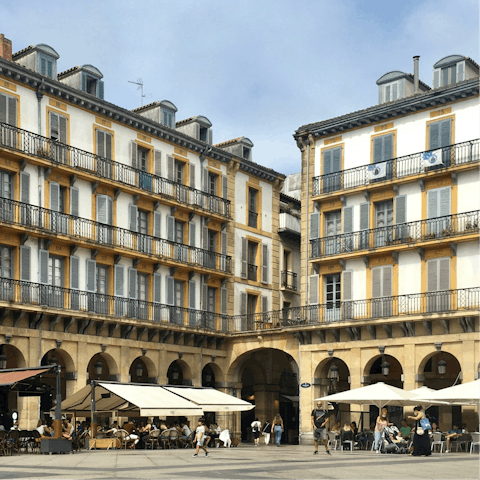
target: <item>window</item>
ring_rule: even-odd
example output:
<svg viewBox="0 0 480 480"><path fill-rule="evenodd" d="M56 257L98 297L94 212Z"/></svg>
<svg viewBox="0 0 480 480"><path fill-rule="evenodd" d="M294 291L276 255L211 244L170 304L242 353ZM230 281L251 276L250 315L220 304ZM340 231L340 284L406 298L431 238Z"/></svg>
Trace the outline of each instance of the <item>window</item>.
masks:
<svg viewBox="0 0 480 480"><path fill-rule="evenodd" d="M455 63L454 65L447 67L442 68L441 71L441 86L445 86L447 85L456 83L456 74L457 66Z"/></svg>
<svg viewBox="0 0 480 480"><path fill-rule="evenodd" d="M62 257L50 256L48 250L40 250L40 283L44 285L40 288L40 299L41 305L44 305L58 308L62 308L64 304L64 293L62 288L64 284L64 261Z"/></svg>
<svg viewBox="0 0 480 480"><path fill-rule="evenodd" d="M393 82L384 86L384 102L388 102L397 100L398 96L398 82Z"/></svg>
<svg viewBox="0 0 480 480"><path fill-rule="evenodd" d="M258 216L257 206L258 190L249 187L248 192L248 226L255 228L257 228L257 224Z"/></svg>
<svg viewBox="0 0 480 480"><path fill-rule="evenodd" d="M247 254L248 256L247 260L248 264L248 280L257 281L257 270L256 259L258 244L254 242L248 241L248 249Z"/></svg>
<svg viewBox="0 0 480 480"><path fill-rule="evenodd" d="M184 162L179 161L175 161L175 163L174 168L175 166L174 175L174 180L175 182L180 184L184 184L184 166L185 166Z"/></svg>
<svg viewBox="0 0 480 480"><path fill-rule="evenodd" d="M341 242L341 238L339 237L341 233L341 211L339 210L337 211L329 212L325 213L325 237L324 241L325 249L325 255L331 255L335 254L340 253ZM327 238L329 237L335 237L333 238Z"/></svg>
<svg viewBox="0 0 480 480"><path fill-rule="evenodd" d="M148 170L148 158L149 150L144 148L138 147L138 167L140 171L147 172Z"/></svg>
<svg viewBox="0 0 480 480"><path fill-rule="evenodd" d="M50 137L54 142L58 142L62 144L50 143L50 158L59 163L67 163L67 155L68 151L66 146L67 142L67 118L55 112L50 112Z"/></svg>
<svg viewBox="0 0 480 480"><path fill-rule="evenodd" d="M97 228L97 240L102 243L106 243L111 244L113 241L112 216L113 201L110 196L104 195L97 195L96 200L96 219L98 223Z"/></svg>
<svg viewBox="0 0 480 480"><path fill-rule="evenodd" d="M54 78L53 74L54 68L54 66L56 62L52 57L42 54L43 55L39 55L40 67L40 73L50 78Z"/></svg>
<svg viewBox="0 0 480 480"><path fill-rule="evenodd" d="M163 108L163 124L171 128L175 128L175 112L172 110L165 108Z"/></svg>
<svg viewBox="0 0 480 480"><path fill-rule="evenodd" d="M325 321L337 321L340 319L341 295L341 287L340 274L333 274L324 276L324 281L325 309Z"/></svg>
<svg viewBox="0 0 480 480"><path fill-rule="evenodd" d="M247 294L247 329L249 330L253 330L254 326L256 310L257 308L257 304L258 296L249 294Z"/></svg>
<svg viewBox="0 0 480 480"><path fill-rule="evenodd" d="M109 293L109 267L105 265L100 265L96 264L96 291L97 295L95 295L95 312L102 314L109 314L108 306L109 307L108 297Z"/></svg>
<svg viewBox="0 0 480 480"><path fill-rule="evenodd" d="M0 245L0 300L6 300L13 299L13 294L14 292L12 283L5 279L13 279L13 250L11 247Z"/></svg>
<svg viewBox="0 0 480 480"><path fill-rule="evenodd" d="M96 141L97 155L102 158L96 158L97 164L97 173L106 178L112 178L112 164L103 160L105 159L112 160L112 140L113 138L111 133L96 129Z"/></svg>
<svg viewBox="0 0 480 480"><path fill-rule="evenodd" d="M452 141L452 120L450 119L439 121L428 124L429 144L429 150L442 149L441 156L441 161L435 165L428 167L428 171L450 166L451 162L451 157L453 150L450 148L444 148L451 145Z"/></svg>
<svg viewBox="0 0 480 480"><path fill-rule="evenodd" d="M341 167L342 147L338 147L323 151L323 155L322 188L321 192L326 193L338 190L341 188Z"/></svg>
<svg viewBox="0 0 480 480"><path fill-rule="evenodd" d="M17 99L11 96L1 93L0 94L0 123L4 123L13 126L17 126ZM5 141L2 135L1 143L6 142Z"/></svg>
<svg viewBox="0 0 480 480"><path fill-rule="evenodd" d="M429 313L447 311L450 309L450 258L446 257L442 258L438 258L427 261L427 310Z"/></svg>
<svg viewBox="0 0 480 480"><path fill-rule="evenodd" d="M427 237L432 238L440 236L446 236L450 234L452 229L450 213L451 215L451 187L441 187L443 188L432 189L427 191Z"/></svg>
<svg viewBox="0 0 480 480"><path fill-rule="evenodd" d="M217 189L218 175L214 174L215 173L208 172L208 181L207 192L211 195L217 195Z"/></svg>
<svg viewBox="0 0 480 480"><path fill-rule="evenodd" d="M375 203L375 246L378 247L384 246L390 243L393 239L393 200L394 199Z"/></svg>
<svg viewBox="0 0 480 480"><path fill-rule="evenodd" d="M83 72L82 75L82 90L88 93L101 99L105 98L104 97L104 82L98 78L87 74Z"/></svg>
<svg viewBox="0 0 480 480"><path fill-rule="evenodd" d="M208 128L202 127L200 127L200 133L199 131L200 141L207 143L208 141Z"/></svg>
<svg viewBox="0 0 480 480"><path fill-rule="evenodd" d="M137 273L137 300L138 306L137 317L141 319L148 319L148 275L144 273Z"/></svg>
<svg viewBox="0 0 480 480"><path fill-rule="evenodd" d="M65 202L66 188L61 186L55 182L49 182L50 194L50 229L57 233L68 234L68 216L64 214L65 210Z"/></svg>
<svg viewBox="0 0 480 480"><path fill-rule="evenodd" d="M392 316L392 285L393 269L391 265L371 268L372 286L371 312L372 318L387 317Z"/></svg>
<svg viewBox="0 0 480 480"><path fill-rule="evenodd" d="M174 260L177 260L181 262L186 262L188 258L188 246L184 244L185 236L185 222L180 221L171 216L167 217L167 236L168 240L174 242Z"/></svg>
<svg viewBox="0 0 480 480"><path fill-rule="evenodd" d="M14 217L13 202L10 200L13 200L13 177L10 173L0 170L0 220L12 222Z"/></svg>
<svg viewBox="0 0 480 480"><path fill-rule="evenodd" d="M243 147L243 158L247 160L251 160L251 149L246 147Z"/></svg>

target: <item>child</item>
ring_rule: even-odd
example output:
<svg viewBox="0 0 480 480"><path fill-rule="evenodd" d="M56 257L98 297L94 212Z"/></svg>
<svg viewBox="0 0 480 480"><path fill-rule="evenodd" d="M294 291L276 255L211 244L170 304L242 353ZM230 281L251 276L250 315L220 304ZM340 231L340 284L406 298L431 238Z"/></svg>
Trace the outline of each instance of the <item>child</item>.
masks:
<svg viewBox="0 0 480 480"><path fill-rule="evenodd" d="M199 450L201 447L204 452L205 450L205 456L208 458L209 454L207 450L205 446L204 448L205 436L205 431L204 420L205 419L201 418L198 421L198 425L197 427L194 441L196 441L196 449L195 453L192 457L198 457Z"/></svg>

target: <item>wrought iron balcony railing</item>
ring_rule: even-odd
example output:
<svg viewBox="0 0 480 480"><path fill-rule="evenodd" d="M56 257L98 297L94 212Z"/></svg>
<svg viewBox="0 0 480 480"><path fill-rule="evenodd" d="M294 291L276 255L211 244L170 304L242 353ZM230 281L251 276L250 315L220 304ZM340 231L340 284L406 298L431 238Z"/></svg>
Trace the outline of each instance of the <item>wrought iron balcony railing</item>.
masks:
<svg viewBox="0 0 480 480"><path fill-rule="evenodd" d="M136 187L166 199L170 200L225 217L230 219L230 201L220 197L180 184L162 177L136 169L132 167L56 141L4 123L0 123L0 146L26 154L48 160L59 165L66 165L104 179L124 185Z"/></svg>
<svg viewBox="0 0 480 480"><path fill-rule="evenodd" d="M0 198L0 222L24 227L48 234L63 235L82 241L104 246L127 250L198 267L201 267L226 273L232 273L232 257L223 254L209 251L121 228L100 223L87 219L4 198Z"/></svg>
<svg viewBox="0 0 480 480"><path fill-rule="evenodd" d="M313 196L317 196L343 190L353 189L375 183L382 183L394 179L400 179L429 172L434 170L443 169L448 169L452 167L472 163L479 162L480 158L480 139L473 140L456 144L442 148L442 163L434 166L425 166L423 158L424 152L417 153L400 157L383 162L385 164L384 175L374 178L370 178L368 170L369 165L365 165L329 174L318 176L313 178Z"/></svg>
<svg viewBox="0 0 480 480"><path fill-rule="evenodd" d="M297 273L290 271L282 271L281 274L281 286L288 289L296 291L298 287L297 282Z"/></svg>
<svg viewBox="0 0 480 480"><path fill-rule="evenodd" d="M425 242L431 240L448 238L466 235L479 232L480 210L423 220L343 234L331 236L310 240L311 246L311 258L317 258L391 246L405 244Z"/></svg>
<svg viewBox="0 0 480 480"><path fill-rule="evenodd" d="M145 301L107 295L102 294L16 280L1 277L0 282L0 300L12 304L31 305L64 311L81 312L88 314L95 314L118 318L122 318L148 321L154 323L164 323L182 326L227 332L231 330L231 318L227 316L209 312Z"/></svg>
<svg viewBox="0 0 480 480"><path fill-rule="evenodd" d="M461 289L387 297L314 305L287 308L283 310L249 315L241 315L233 317L232 325L235 331L245 331L283 327L295 329L299 327L346 322L357 322L398 317L407 320L411 316L438 314L460 311L478 311L480 304L480 287Z"/></svg>

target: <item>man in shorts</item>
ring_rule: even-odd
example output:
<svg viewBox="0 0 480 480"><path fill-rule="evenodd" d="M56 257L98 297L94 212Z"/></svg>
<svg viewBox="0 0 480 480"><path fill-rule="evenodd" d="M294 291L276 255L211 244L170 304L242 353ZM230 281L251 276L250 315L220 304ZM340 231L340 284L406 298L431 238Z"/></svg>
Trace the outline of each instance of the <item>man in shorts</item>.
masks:
<svg viewBox="0 0 480 480"><path fill-rule="evenodd" d="M312 411L311 418L312 425L314 429L314 440L315 448L314 455L318 454L318 446L319 440L322 440L324 444L326 452L329 456L331 454L328 448L328 443L326 427L329 421L327 407L322 407L322 403L318 402L316 408Z"/></svg>
<svg viewBox="0 0 480 480"><path fill-rule="evenodd" d="M196 449L195 453L192 457L198 457L199 449L202 448L205 452L205 456L208 458L209 454L204 444L206 440L206 429L204 425L204 420L205 419L201 418L198 421L198 425L197 427L194 441L196 441Z"/></svg>

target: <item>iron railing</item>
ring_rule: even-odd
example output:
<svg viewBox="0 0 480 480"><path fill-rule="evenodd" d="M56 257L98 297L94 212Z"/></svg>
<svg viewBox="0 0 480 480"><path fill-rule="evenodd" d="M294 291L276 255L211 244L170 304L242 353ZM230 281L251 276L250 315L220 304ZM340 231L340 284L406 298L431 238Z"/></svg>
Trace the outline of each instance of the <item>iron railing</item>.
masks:
<svg viewBox="0 0 480 480"><path fill-rule="evenodd" d="M317 196L337 191L353 189L374 183L380 183L394 179L400 179L440 169L448 169L455 166L471 163L478 162L480 158L480 139L475 139L470 141L459 143L442 148L442 164L431 166L425 166L423 158L424 152L416 153L396 158L385 162L384 176L374 178L370 178L368 170L369 165L365 165L329 174L318 176L313 178L313 196Z"/></svg>
<svg viewBox="0 0 480 480"><path fill-rule="evenodd" d="M227 316L209 312L145 301L113 296L90 292L5 278L1 277L0 282L0 300L15 304L39 306L56 310L83 312L87 314L97 314L111 317L132 319L148 321L154 323L165 323L226 332L231 330L231 319Z"/></svg>
<svg viewBox="0 0 480 480"><path fill-rule="evenodd" d="M388 246L424 242L435 239L450 238L456 236L461 236L479 232L480 210L417 221L343 234L319 238L310 240L311 246L311 258L317 258L342 254Z"/></svg>
<svg viewBox="0 0 480 480"><path fill-rule="evenodd" d="M480 287L423 293L350 301L287 308L282 310L269 312L234 316L232 326L235 331L246 331L281 327L294 329L300 327L343 322L362 321L398 317L408 320L408 316L417 315L441 314L458 311L477 311L480 306Z"/></svg>
<svg viewBox="0 0 480 480"><path fill-rule="evenodd" d="M297 282L297 273L290 271L282 271L281 274L281 286L288 289L296 291L298 287Z"/></svg>
<svg viewBox="0 0 480 480"><path fill-rule="evenodd" d="M4 198L0 198L0 222L17 225L45 233L65 236L90 243L151 255L181 263L228 273L232 272L232 260L230 256L182 244L125 229L100 223L87 219Z"/></svg>
<svg viewBox="0 0 480 480"><path fill-rule="evenodd" d="M406 320L412 315L423 315L442 314L458 311L478 311L480 304L480 287L469 288L368 299L288 308L283 310L252 314L232 316L145 301L107 295L5 278L0 277L0 301L10 304L41 306L63 311L67 310L90 313L108 316L149 321L153 323L167 323L189 327L197 327L226 332L241 332L281 327L294 329L304 326L400 317Z"/></svg>
<svg viewBox="0 0 480 480"><path fill-rule="evenodd" d="M4 123L0 123L0 146L23 153L48 160L59 165L66 165L110 181L139 188L164 198L170 200L222 216L230 219L230 201L226 199L180 184L168 179L145 172L127 165L36 134Z"/></svg>

